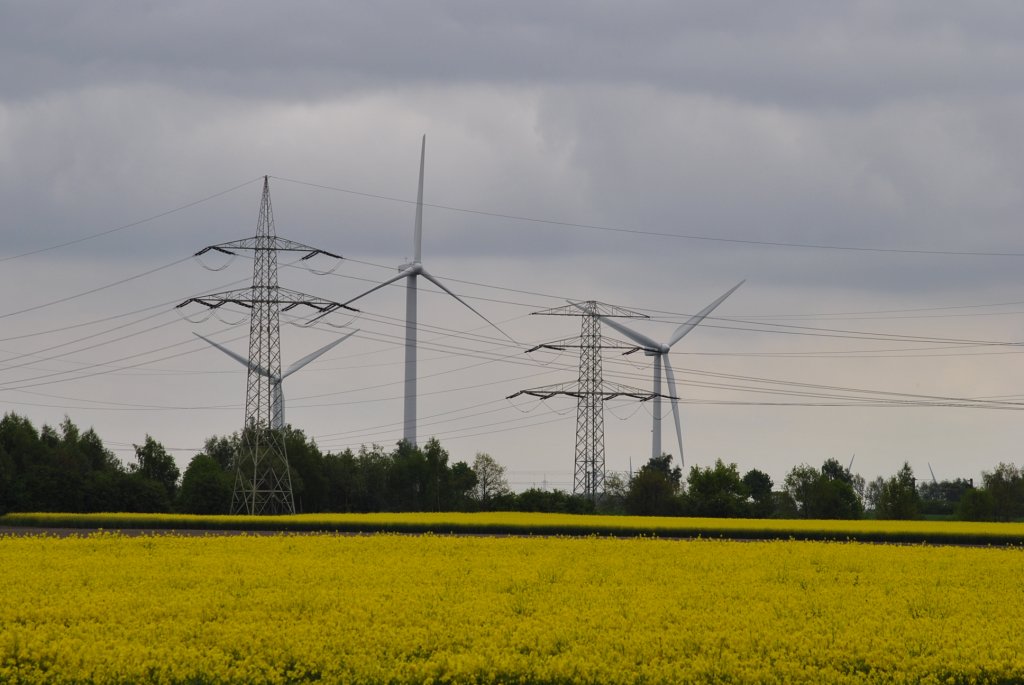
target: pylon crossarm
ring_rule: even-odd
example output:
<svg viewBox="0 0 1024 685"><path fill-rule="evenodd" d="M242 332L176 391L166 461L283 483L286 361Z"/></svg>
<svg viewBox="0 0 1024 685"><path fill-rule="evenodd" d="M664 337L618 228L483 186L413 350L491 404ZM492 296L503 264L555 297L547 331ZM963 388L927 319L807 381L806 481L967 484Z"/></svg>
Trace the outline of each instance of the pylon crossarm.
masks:
<svg viewBox="0 0 1024 685"><path fill-rule="evenodd" d="M309 307L323 315L342 308L357 313L361 310L336 302L279 287L271 290L250 288L221 292L187 299L175 307L181 308L195 302L211 309L216 309L226 304L236 304L250 309L257 305L283 305L281 311L289 311L301 306ZM267 296L268 292L274 292L276 296Z"/></svg>
<svg viewBox="0 0 1024 685"><path fill-rule="evenodd" d="M308 253L300 259L307 260L319 255L327 256L337 259L344 259L343 256L318 248L287 239L274 236L258 236L222 243L205 247L194 255L199 256L209 251L216 251L231 255L235 254L234 250L242 251L251 250L273 250L279 252L303 252Z"/></svg>
<svg viewBox="0 0 1024 685"><path fill-rule="evenodd" d="M556 351L563 351L570 346L564 345L560 345L552 343L546 343L544 344L540 344L530 348L524 351L526 353L531 353L541 349L544 349Z"/></svg>
<svg viewBox="0 0 1024 685"><path fill-rule="evenodd" d="M231 256L237 256L235 252L218 245L213 246L208 246L199 251L194 254L194 257L198 257L208 252L213 251L219 252Z"/></svg>
<svg viewBox="0 0 1024 685"><path fill-rule="evenodd" d="M524 351L528 353L542 349L546 349L556 351L563 351L567 349L582 349L583 345L579 337L576 337L538 344ZM632 343L612 338L603 337L600 345L600 349L624 349L628 351L622 354L628 354L643 349Z"/></svg>
<svg viewBox="0 0 1024 685"><path fill-rule="evenodd" d="M645 314L614 305L591 300L577 303L570 301L568 305L534 312L531 315L558 316L592 316L634 318L650 318Z"/></svg>
<svg viewBox="0 0 1024 685"><path fill-rule="evenodd" d="M247 300L229 297L223 297L218 294L213 296L207 296L191 298L177 305L176 308L182 308L192 303L198 303L210 309L217 309L227 304L235 304L250 309L253 307L256 302L252 300Z"/></svg>
<svg viewBox="0 0 1024 685"><path fill-rule="evenodd" d="M622 397L626 397L642 401L650 401L656 397L671 400L679 400L676 396L648 391L617 384L605 382L605 389L598 391L590 391L582 390L575 384L562 384L522 390L510 395L505 399L512 399L521 395L531 396L544 400L557 396L563 396L577 398L592 398L596 400L607 401Z"/></svg>

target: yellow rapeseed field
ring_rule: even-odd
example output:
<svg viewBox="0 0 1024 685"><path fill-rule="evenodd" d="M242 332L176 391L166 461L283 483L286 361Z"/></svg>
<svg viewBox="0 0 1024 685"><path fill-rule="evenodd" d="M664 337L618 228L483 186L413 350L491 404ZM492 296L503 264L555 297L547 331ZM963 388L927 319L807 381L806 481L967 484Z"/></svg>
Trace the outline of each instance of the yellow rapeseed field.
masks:
<svg viewBox="0 0 1024 685"><path fill-rule="evenodd" d="M544 534L567 535L639 535L663 537L728 537L750 539L814 539L906 542L935 542L985 544L1024 544L1024 523L907 520L800 520L659 517L510 512L489 512L471 513L451 512L417 513L328 513L281 516L204 516L177 514L106 513L75 514L61 513L11 513L0 517L0 526L21 526L120 529L138 528L218 530L222 529L336 532L398 532Z"/></svg>
<svg viewBox="0 0 1024 685"><path fill-rule="evenodd" d="M0 536L0 683L280 683L312 681L366 683L474 682L609 683L713 682L746 683L1006 683L1024 680L1024 551L1018 548L936 547L783 541L749 542L587 538L526 538L371 535L175 536L124 536L106 533L82 537Z"/></svg>

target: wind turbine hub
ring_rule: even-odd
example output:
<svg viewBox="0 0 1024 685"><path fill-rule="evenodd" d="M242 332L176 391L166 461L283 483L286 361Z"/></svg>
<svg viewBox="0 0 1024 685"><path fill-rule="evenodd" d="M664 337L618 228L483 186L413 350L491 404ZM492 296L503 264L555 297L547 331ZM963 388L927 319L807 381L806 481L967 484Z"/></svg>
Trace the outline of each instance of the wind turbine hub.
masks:
<svg viewBox="0 0 1024 685"><path fill-rule="evenodd" d="M399 266L399 271L408 275L420 275L423 271L423 265L419 262L411 262Z"/></svg>

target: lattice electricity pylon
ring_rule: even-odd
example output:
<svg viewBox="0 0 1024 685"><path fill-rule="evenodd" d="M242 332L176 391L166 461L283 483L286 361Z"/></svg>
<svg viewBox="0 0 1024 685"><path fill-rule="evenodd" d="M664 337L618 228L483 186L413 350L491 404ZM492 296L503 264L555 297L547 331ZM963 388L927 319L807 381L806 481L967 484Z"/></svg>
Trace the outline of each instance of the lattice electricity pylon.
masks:
<svg viewBox="0 0 1024 685"><path fill-rule="evenodd" d="M574 494L581 494L594 500L603 492L605 476L604 423L603 412L604 402L619 397L630 397L644 402L655 397L674 398L616 383L605 383L603 379L601 349L635 349L637 345L614 340L602 344L599 316L608 316L636 318L649 318L644 315L630 310L594 301L588 301L532 313L538 315L582 316L580 337L539 345L526 352L542 349L562 350L576 347L580 348L579 373L577 383L558 384L520 391L508 397L510 399L520 395L528 395L544 400L559 395L577 398L577 433L574 472Z"/></svg>
<svg viewBox="0 0 1024 685"><path fill-rule="evenodd" d="M238 452L235 456L235 482L231 510L233 514L269 514L296 513L291 477L286 451L284 430L278 428L282 423L283 404L273 401L281 380L280 312L307 306L320 318L344 306L339 303L278 287L277 251L305 252L304 260L320 254L341 259L338 255L277 237L273 218L268 179L265 176L256 237L209 246L198 252L196 257L212 250L233 256L238 251L252 251L254 259L252 288L227 291L191 298L179 304L180 308L194 302L213 310L232 303L250 310L250 331L245 420Z"/></svg>

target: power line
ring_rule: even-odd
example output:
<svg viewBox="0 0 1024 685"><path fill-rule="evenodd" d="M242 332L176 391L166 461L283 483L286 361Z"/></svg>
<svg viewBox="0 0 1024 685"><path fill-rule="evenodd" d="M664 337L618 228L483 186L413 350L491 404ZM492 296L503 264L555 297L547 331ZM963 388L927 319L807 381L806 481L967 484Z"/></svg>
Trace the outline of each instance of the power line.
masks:
<svg viewBox="0 0 1024 685"><path fill-rule="evenodd" d="M890 248L759 240L667 232L556 220L423 202L423 206L452 212L567 228L673 239L766 247L824 250L945 256L1001 257L1024 257L1024 252L1010 252L939 250L908 248ZM363 197L405 204L416 204L415 201L282 177L274 177L276 180Z"/></svg>
<svg viewBox="0 0 1024 685"><path fill-rule="evenodd" d="M238 190L254 182L263 179L259 177L227 189L185 204L127 224L105 230L79 238L50 246L32 250L18 254L0 258L0 263L58 249L87 241L132 228L198 205Z"/></svg>
<svg viewBox="0 0 1024 685"><path fill-rule="evenodd" d="M175 266L191 259L191 257L186 257L170 263L141 272L114 282L41 304L35 305L4 314L0 314L0 319L7 318L26 313L35 311L83 297L98 292L127 283Z"/></svg>

